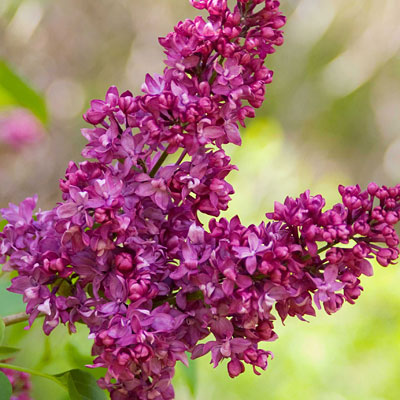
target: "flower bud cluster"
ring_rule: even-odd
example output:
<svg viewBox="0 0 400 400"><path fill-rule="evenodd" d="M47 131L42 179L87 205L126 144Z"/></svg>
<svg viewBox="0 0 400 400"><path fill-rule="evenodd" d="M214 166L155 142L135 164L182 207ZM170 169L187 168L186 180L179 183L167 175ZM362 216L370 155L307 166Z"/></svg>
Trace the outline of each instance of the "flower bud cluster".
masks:
<svg viewBox="0 0 400 400"><path fill-rule="evenodd" d="M254 115L254 109L261 106L273 73L263 66L264 58L283 42L280 29L285 21L278 8L279 2L270 0L238 0L232 11L225 0L192 0L193 7L209 11L208 20L199 17L181 22L160 43L165 48L167 67L162 76L146 76L142 95L134 97L130 92L120 94L114 86L108 90L105 100L94 100L83 118L95 128L82 130L88 142L82 153L88 159L78 165L71 162L60 185L63 200L52 210L33 214L37 199L33 197L1 211L8 224L0 235L0 250L5 269L18 271L10 290L23 295L31 323L40 313L45 315L44 330L47 335L62 321L74 333L77 321L86 324L94 341L92 352L95 357L92 367L106 367L108 372L98 385L109 390L113 399L166 400L175 398L171 382L177 360L187 364L187 352L194 359L210 352L214 367L226 359L229 376L236 377L250 364L256 374L266 369L271 353L258 347L260 342L275 340L274 323L276 312L280 317L314 315L321 302L328 313L338 310L344 301L354 302L361 290L359 276L372 274L371 257L386 266L398 257L398 238L393 227L399 220L400 187L388 188L371 184L365 193L357 187L339 188L344 202L325 212L322 196L311 197L307 191L297 199L288 199L267 217L276 221L245 227L238 218L211 220L207 229L200 223L203 213L217 218L227 208L233 188L225 179L234 168L221 146L227 143L241 144L238 125Z"/></svg>

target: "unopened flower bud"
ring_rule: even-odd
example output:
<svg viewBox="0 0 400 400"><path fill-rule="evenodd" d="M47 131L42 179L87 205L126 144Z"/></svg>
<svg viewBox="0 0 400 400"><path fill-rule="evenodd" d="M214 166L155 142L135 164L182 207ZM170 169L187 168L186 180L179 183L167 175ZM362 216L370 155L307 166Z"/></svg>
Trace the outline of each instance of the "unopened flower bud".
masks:
<svg viewBox="0 0 400 400"><path fill-rule="evenodd" d="M126 273L130 272L133 268L133 263L132 256L128 253L124 252L118 254L115 259L115 264L118 271L122 273Z"/></svg>

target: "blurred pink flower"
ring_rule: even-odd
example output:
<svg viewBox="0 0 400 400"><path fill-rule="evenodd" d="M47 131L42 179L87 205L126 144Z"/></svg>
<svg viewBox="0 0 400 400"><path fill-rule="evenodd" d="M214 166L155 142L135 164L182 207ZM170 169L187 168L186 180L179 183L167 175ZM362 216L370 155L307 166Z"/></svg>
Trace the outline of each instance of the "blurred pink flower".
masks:
<svg viewBox="0 0 400 400"><path fill-rule="evenodd" d="M42 140L44 136L44 128L40 122L29 110L22 108L16 108L11 110L7 110L0 113L0 143L10 147L18 151L25 147L38 142Z"/></svg>

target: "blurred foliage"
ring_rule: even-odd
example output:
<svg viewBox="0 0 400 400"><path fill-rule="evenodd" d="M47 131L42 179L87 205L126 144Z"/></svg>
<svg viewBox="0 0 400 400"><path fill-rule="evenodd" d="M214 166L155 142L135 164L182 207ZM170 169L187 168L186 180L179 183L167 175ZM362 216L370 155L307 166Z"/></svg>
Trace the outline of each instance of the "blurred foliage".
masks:
<svg viewBox="0 0 400 400"><path fill-rule="evenodd" d="M190 395L194 397L196 395L198 387L198 381L197 365L198 365L196 361L190 359L190 354L188 354L188 366L186 366L181 363L178 364L177 369L177 374L182 382L181 382L189 391Z"/></svg>
<svg viewBox="0 0 400 400"><path fill-rule="evenodd" d="M46 123L48 117L44 98L39 94L14 71L5 61L0 59L0 107L19 106L29 109L42 123Z"/></svg>

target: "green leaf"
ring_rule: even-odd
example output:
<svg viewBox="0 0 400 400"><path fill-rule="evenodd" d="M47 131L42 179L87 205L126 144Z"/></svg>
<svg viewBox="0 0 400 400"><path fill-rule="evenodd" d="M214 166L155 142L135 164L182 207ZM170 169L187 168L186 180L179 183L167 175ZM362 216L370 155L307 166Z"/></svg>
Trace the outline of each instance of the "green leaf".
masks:
<svg viewBox="0 0 400 400"><path fill-rule="evenodd" d="M38 119L42 121L42 123L46 123L48 118L45 99L38 93L23 79L17 74L14 71L5 61L0 59L0 106L11 105L17 105L29 109L32 113L36 115Z"/></svg>
<svg viewBox="0 0 400 400"><path fill-rule="evenodd" d="M8 221L4 220L0 220L0 232L3 231L4 227L8 224Z"/></svg>
<svg viewBox="0 0 400 400"><path fill-rule="evenodd" d="M6 329L4 321L1 317L0 320L0 345L3 342L5 333L5 327Z"/></svg>
<svg viewBox="0 0 400 400"><path fill-rule="evenodd" d="M8 400L11 398L12 392L12 386L9 380L6 375L2 372L0 370L0 400Z"/></svg>
<svg viewBox="0 0 400 400"><path fill-rule="evenodd" d="M193 397L195 396L197 388L197 367L196 362L192 360L189 357L189 366L182 365L181 370L184 373L182 374L187 386L188 386L190 392Z"/></svg>
<svg viewBox="0 0 400 400"><path fill-rule="evenodd" d="M93 359L89 354L91 353L85 354L83 354L73 343L69 342L67 342L65 348L65 350L66 356L71 366L78 367L83 365L90 364L93 360Z"/></svg>
<svg viewBox="0 0 400 400"><path fill-rule="evenodd" d="M70 395L70 400L105 400L106 398L105 392L98 386L96 381L94 377L88 372L83 370L77 369L73 369L63 373L55 375L58 379L68 387L69 397Z"/></svg>
<svg viewBox="0 0 400 400"><path fill-rule="evenodd" d="M15 355L15 353L19 352L20 350L20 349L12 347L2 346L0 346L0 360L3 360Z"/></svg>

